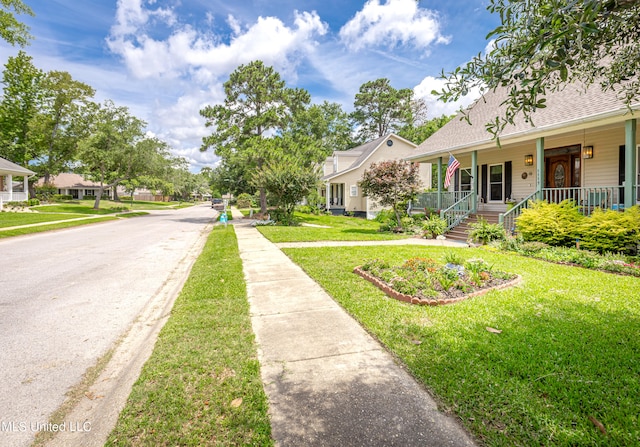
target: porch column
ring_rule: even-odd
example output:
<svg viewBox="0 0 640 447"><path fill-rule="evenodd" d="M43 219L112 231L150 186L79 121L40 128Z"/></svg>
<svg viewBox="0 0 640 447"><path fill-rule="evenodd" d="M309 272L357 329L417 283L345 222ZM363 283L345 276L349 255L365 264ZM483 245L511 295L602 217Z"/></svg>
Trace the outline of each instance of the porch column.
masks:
<svg viewBox="0 0 640 447"><path fill-rule="evenodd" d="M471 183L472 205L472 212L475 213L477 212L477 203L478 199L477 194L476 187L477 163L478 163L477 156L477 150L473 150L471 156Z"/></svg>
<svg viewBox="0 0 640 447"><path fill-rule="evenodd" d="M326 182L325 187L325 199L326 211L329 211L330 209L330 182Z"/></svg>
<svg viewBox="0 0 640 447"><path fill-rule="evenodd" d="M442 175L442 168L443 162L442 157L438 157L437 168L437 206L438 210L442 210L442 187L443 185L442 180L443 182Z"/></svg>
<svg viewBox="0 0 640 447"><path fill-rule="evenodd" d="M13 201L13 179L12 181L13 176L10 174L8 175L7 176L7 180L9 196L9 202Z"/></svg>
<svg viewBox="0 0 640 447"><path fill-rule="evenodd" d="M635 195L636 171L637 173L636 164L636 119L630 119L625 122L625 177L624 200L625 209L631 208L635 203Z"/></svg>
<svg viewBox="0 0 640 447"><path fill-rule="evenodd" d="M545 184L545 174L544 151L544 137L541 137L536 140L536 167L537 171L536 186L536 190L542 199L542 190Z"/></svg>
<svg viewBox="0 0 640 447"><path fill-rule="evenodd" d="M29 200L29 192L28 181L28 177L29 176L25 175L23 177L23 189L24 193L26 196L26 200Z"/></svg>

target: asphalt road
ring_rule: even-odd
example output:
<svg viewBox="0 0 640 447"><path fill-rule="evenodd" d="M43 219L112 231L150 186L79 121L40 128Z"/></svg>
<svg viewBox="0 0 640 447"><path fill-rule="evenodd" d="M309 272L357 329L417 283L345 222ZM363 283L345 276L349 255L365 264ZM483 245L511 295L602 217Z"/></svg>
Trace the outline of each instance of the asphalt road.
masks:
<svg viewBox="0 0 640 447"><path fill-rule="evenodd" d="M0 446L28 446L39 431L56 431L75 432L79 439L96 439L97 430L107 434L113 420L97 419L96 401L108 402L113 417L117 417L120 405L110 400L108 390L99 395L90 390L84 403L95 408L73 413L73 420L63 420L64 426L55 427L48 424L49 416L64 403L66 393L79 384L86 371L114 346L127 347L129 357L143 351L150 352L157 332L166 319L171 305L193 262L199 254L212 223L213 211L208 204L179 210L158 211L148 216L0 240ZM119 382L120 392L130 386L135 377L122 382L118 376L130 372L133 363L121 357L117 366L110 369L110 376L98 382Z"/></svg>

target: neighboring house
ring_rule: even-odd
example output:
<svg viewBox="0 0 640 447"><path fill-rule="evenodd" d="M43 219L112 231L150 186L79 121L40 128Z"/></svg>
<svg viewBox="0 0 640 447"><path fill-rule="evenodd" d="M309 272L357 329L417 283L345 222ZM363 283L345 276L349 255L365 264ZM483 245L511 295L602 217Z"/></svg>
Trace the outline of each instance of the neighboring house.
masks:
<svg viewBox="0 0 640 447"><path fill-rule="evenodd" d="M513 229L514 219L533 197L556 202L572 198L587 215L596 207L622 209L640 202L640 170L638 166L638 138L637 119L640 115L640 100L628 107L618 99L615 92L603 92L597 85L587 88L569 84L564 90L548 95L546 108L538 109L532 116L533 125L521 119L506 127L500 136L500 148L485 128L485 124L502 112L501 104L506 96L506 90L489 93L475 102L469 109L471 125L459 116L452 120L417 147L419 155L408 157L410 161L426 162L446 166L451 154L462 164L456 172L449 190L422 196L420 205L442 210L441 215L447 219L451 227L478 210L500 213L500 219L507 229ZM507 202L515 202L515 208L507 210Z"/></svg>
<svg viewBox="0 0 640 447"><path fill-rule="evenodd" d="M362 217L373 218L380 210L373 200L363 196L358 183L362 178L363 173L373 163L383 161L404 159L417 154L416 145L394 134L390 134L346 151L335 151L332 156L327 158L324 165L323 187L321 194L325 201L326 209L335 215L347 213ZM420 176L426 190L431 184L431 166L423 163L420 167Z"/></svg>
<svg viewBox="0 0 640 447"><path fill-rule="evenodd" d="M57 188L57 193L70 196L74 199L94 199L100 190L100 184L86 179L81 175L73 173L62 173L51 177L49 183ZM110 188L106 188L104 194L111 196L112 192ZM43 179L40 179L36 184L42 187Z"/></svg>
<svg viewBox="0 0 640 447"><path fill-rule="evenodd" d="M28 201L28 178L36 173L20 166L6 159L0 157L0 207L3 202L20 201ZM16 184L13 180L14 175L16 177L23 177L23 180L22 184Z"/></svg>

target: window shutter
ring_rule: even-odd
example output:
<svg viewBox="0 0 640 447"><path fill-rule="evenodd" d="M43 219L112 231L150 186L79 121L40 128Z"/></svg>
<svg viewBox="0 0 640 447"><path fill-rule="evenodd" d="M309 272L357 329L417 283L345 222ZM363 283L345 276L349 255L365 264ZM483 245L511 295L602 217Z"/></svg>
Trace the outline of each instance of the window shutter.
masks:
<svg viewBox="0 0 640 447"><path fill-rule="evenodd" d="M488 165L484 163L481 167L482 175L481 196L483 200L484 203L487 203L487 196L488 190L487 186L488 182Z"/></svg>
<svg viewBox="0 0 640 447"><path fill-rule="evenodd" d="M512 161L506 161L504 167L504 174L505 182L504 186L505 192L505 199L509 198L513 199L512 194Z"/></svg>

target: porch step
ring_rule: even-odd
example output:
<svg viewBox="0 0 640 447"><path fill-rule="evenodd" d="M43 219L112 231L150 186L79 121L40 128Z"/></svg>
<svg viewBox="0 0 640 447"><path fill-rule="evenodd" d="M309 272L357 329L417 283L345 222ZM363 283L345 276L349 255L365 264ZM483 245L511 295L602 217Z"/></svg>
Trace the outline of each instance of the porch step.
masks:
<svg viewBox="0 0 640 447"><path fill-rule="evenodd" d="M467 241L471 230L471 225L478 222L483 217L488 223L495 224L499 223L499 212L487 211L483 211L478 213L469 215L467 219L466 219L457 226L451 229L446 235L447 238L452 240Z"/></svg>

